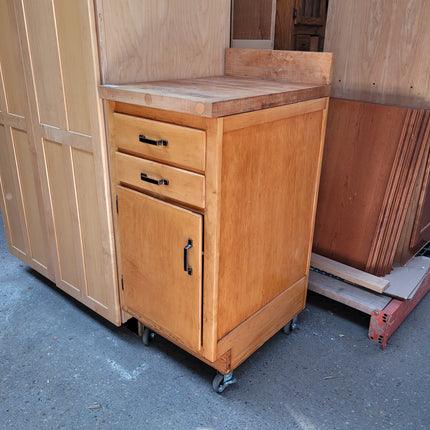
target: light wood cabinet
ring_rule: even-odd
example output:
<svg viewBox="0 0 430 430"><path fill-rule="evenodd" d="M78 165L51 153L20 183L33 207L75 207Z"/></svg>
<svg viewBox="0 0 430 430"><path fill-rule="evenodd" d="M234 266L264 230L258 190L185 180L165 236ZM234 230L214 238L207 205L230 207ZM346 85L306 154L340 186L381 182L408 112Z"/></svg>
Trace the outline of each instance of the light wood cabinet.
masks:
<svg viewBox="0 0 430 430"><path fill-rule="evenodd" d="M121 323L116 270L108 170L108 159L105 141L103 109L97 90L99 83L99 67L93 2L88 0L69 1L49 0L0 0L0 72L0 200L9 251L54 282L60 288L115 324Z"/></svg>
<svg viewBox="0 0 430 430"><path fill-rule="evenodd" d="M284 58L294 54L282 52L277 60L270 51L227 50L227 68L231 76L101 87L102 96L107 99L113 194L116 201L116 234L122 309L146 326L164 336L226 375L304 308L305 302L329 88L331 57L326 54L308 54L308 70L302 78L307 81L319 66L320 83L291 83L288 78L295 73ZM258 65L265 63L267 79L260 79ZM286 80L276 80L284 71Z"/></svg>

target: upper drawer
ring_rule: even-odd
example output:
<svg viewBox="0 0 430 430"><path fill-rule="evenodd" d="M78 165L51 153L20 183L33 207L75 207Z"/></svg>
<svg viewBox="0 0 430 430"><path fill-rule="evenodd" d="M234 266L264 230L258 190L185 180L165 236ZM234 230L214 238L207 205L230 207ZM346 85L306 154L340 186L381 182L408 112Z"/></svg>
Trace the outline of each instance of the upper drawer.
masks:
<svg viewBox="0 0 430 430"><path fill-rule="evenodd" d="M204 131L157 121L150 120L142 118L114 112L113 116L114 122L114 141L118 149L130 152L134 154L165 162L176 166L188 168L199 171L204 172L205 168L205 151L206 135Z"/></svg>

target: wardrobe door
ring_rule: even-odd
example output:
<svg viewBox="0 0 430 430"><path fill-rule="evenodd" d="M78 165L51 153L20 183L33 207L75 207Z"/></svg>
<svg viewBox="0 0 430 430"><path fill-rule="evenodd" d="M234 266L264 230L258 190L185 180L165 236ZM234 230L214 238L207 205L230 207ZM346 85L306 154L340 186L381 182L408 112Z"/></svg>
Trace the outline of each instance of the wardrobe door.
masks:
<svg viewBox="0 0 430 430"><path fill-rule="evenodd" d="M116 324L120 323L120 316L115 263L110 193L108 183L107 151L105 141L102 105L98 97L99 69L93 4L92 0L20 0L15 6L21 42L37 158L41 167L43 198L47 214L47 235L53 254L54 276L56 284L65 291L98 313Z"/></svg>
<svg viewBox="0 0 430 430"><path fill-rule="evenodd" d="M31 134L31 124L29 120L26 86L17 25L15 17L14 2L10 0L0 0L0 203L9 251L30 266L44 275L53 278L50 269L43 209L43 204L40 181L34 144Z"/></svg>

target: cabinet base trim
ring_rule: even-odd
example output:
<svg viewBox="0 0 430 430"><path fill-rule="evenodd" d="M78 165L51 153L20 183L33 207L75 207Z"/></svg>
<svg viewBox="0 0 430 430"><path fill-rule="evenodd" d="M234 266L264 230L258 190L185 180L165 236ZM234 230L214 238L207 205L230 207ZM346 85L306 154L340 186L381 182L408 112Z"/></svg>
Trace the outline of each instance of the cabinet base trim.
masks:
<svg viewBox="0 0 430 430"><path fill-rule="evenodd" d="M249 318L228 334L218 341L218 357L222 357L226 352L231 351L231 367L230 371L238 366L265 342L284 326L294 317L305 308L307 284L307 276L303 277L287 289Z"/></svg>

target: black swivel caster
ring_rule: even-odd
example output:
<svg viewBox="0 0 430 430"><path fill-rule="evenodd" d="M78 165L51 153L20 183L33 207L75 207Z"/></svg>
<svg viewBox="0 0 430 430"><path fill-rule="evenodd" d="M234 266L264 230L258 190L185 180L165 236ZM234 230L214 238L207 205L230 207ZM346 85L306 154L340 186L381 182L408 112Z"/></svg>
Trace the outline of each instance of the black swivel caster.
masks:
<svg viewBox="0 0 430 430"><path fill-rule="evenodd" d="M149 345L151 341L155 336L154 332L153 332L147 327L143 327L142 336L142 341L145 346L149 346Z"/></svg>
<svg viewBox="0 0 430 430"><path fill-rule="evenodd" d="M298 327L297 320L298 320L298 316L295 316L293 319L282 328L283 333L287 335L289 334Z"/></svg>
<svg viewBox="0 0 430 430"><path fill-rule="evenodd" d="M214 379L213 378L212 386L213 390L217 393L222 393L228 386L237 382L237 379L233 377L233 371L225 375L218 372Z"/></svg>

